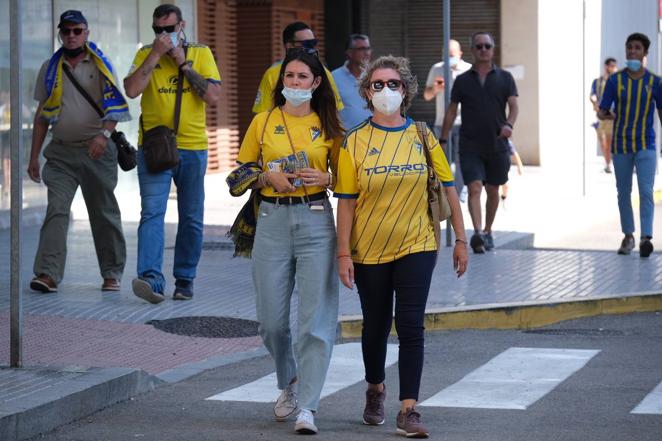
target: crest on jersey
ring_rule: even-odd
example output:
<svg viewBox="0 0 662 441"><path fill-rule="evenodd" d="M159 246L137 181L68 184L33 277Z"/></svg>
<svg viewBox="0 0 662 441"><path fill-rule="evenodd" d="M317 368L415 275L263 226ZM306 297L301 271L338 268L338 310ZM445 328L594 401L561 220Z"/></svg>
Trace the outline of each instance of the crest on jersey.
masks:
<svg viewBox="0 0 662 441"><path fill-rule="evenodd" d="M313 142L321 135L321 130L317 127L312 127L310 128L311 138Z"/></svg>

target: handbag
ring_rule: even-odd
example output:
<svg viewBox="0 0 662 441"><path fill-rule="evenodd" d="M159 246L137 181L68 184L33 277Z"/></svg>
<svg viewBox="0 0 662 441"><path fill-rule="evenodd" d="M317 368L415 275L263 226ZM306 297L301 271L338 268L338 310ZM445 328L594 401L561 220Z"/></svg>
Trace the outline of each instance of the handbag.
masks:
<svg viewBox="0 0 662 441"><path fill-rule="evenodd" d="M117 148L117 158L120 168L124 171L129 171L136 167L136 158L137 150L128 141L123 132L113 130L111 137ZM96 111L101 118L103 118L104 114L97 104L71 73L67 65L63 63L63 70L73 85Z"/></svg>
<svg viewBox="0 0 662 441"><path fill-rule="evenodd" d="M164 125L157 126L145 131L141 114L140 121L141 129L143 133L141 146L143 153L146 166L151 173L158 173L175 167L179 162L179 152L177 146L177 135L180 117L182 95L183 83L183 71L179 69L177 84L176 100L173 129ZM188 47L185 44L184 51L186 56Z"/></svg>
<svg viewBox="0 0 662 441"><path fill-rule="evenodd" d="M432 217L435 237L438 250L440 246L441 234L440 222L450 218L452 213L445 191L434 169L429 150L427 139L427 124L424 122L417 122L415 123L419 138L422 142L428 168L428 178L427 182L429 210Z"/></svg>

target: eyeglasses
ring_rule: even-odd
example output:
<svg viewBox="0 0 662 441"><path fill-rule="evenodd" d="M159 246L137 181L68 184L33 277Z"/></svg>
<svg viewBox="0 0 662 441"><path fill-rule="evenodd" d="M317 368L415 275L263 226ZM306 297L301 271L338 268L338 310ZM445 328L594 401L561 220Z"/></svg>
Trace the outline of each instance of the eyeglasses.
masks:
<svg viewBox="0 0 662 441"><path fill-rule="evenodd" d="M301 53L316 56L317 58L318 54L318 53L317 49L305 47L295 47L293 48L288 48L286 52L287 57L288 56L295 56Z"/></svg>
<svg viewBox="0 0 662 441"><path fill-rule="evenodd" d="M488 43L486 44L476 44L475 43L474 48L478 50L484 50L482 49L489 50L493 48L493 45Z"/></svg>
<svg viewBox="0 0 662 441"><path fill-rule="evenodd" d="M349 50L351 50L363 52L367 52L372 50L372 48L370 47L357 47L355 48L349 48Z"/></svg>
<svg viewBox="0 0 662 441"><path fill-rule="evenodd" d="M86 29L84 28L62 28L61 27L60 32L62 35L67 36L73 33L74 35L78 36L82 34Z"/></svg>
<svg viewBox="0 0 662 441"><path fill-rule="evenodd" d="M373 91L378 92L383 90L385 86L394 91L398 90L402 84L402 80L392 79L386 81L378 80L370 82L370 87Z"/></svg>
<svg viewBox="0 0 662 441"><path fill-rule="evenodd" d="M159 26L153 25L152 28L156 35L160 34L164 32L169 33L175 32L175 29L178 23L177 24L164 26Z"/></svg>

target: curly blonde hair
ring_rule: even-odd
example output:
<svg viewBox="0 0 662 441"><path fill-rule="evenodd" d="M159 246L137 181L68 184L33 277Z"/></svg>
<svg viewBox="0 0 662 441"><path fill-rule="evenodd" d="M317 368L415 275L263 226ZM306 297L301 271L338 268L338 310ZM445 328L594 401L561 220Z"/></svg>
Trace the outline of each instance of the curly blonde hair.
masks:
<svg viewBox="0 0 662 441"><path fill-rule="evenodd" d="M375 70L382 69L392 69L398 72L401 81L403 82L404 92L403 100L401 104L401 114L404 114L410 106L418 90L418 84L416 76L410 71L409 62L407 58L389 55L380 57L373 61L367 68L360 78L359 93L366 101L369 109L374 112L374 107L368 96L370 89L370 79Z"/></svg>

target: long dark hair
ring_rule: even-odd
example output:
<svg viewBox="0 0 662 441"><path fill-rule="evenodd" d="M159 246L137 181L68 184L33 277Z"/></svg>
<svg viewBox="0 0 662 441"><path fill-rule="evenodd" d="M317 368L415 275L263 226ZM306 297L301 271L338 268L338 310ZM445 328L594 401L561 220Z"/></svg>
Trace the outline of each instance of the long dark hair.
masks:
<svg viewBox="0 0 662 441"><path fill-rule="evenodd" d="M293 61L299 61L307 65L310 69L314 77L321 77L320 85L313 91L311 102L311 108L317 114L320 119L325 139L330 139L344 136L344 131L339 119L337 110L335 94L334 93L324 67L319 59L315 50L300 48L294 48L288 50L281 66L280 72L276 86L273 92L273 101L275 106L280 106L284 105L286 101L281 92L284 86L283 81L284 72L288 64Z"/></svg>

